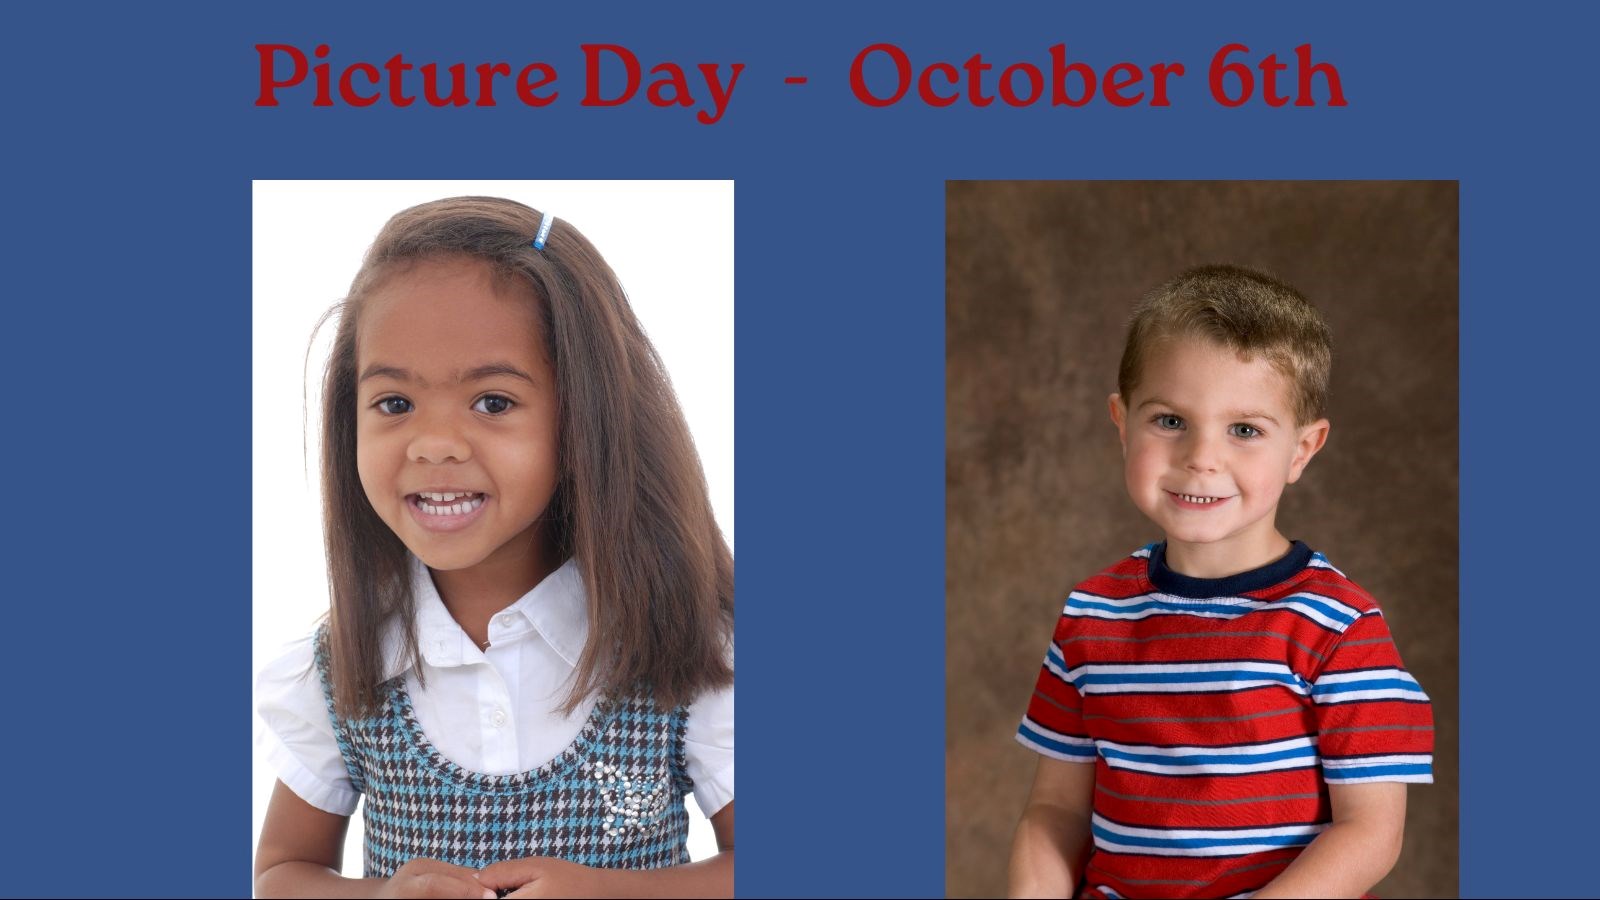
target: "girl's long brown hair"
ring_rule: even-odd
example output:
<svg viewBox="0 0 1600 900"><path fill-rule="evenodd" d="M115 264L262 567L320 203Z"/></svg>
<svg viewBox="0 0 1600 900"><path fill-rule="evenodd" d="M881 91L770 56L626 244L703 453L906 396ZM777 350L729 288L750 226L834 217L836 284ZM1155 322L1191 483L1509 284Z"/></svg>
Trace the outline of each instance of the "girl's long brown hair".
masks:
<svg viewBox="0 0 1600 900"><path fill-rule="evenodd" d="M544 517L558 553L577 561L587 592L590 629L564 709L570 711L589 693L646 690L665 706L683 705L703 690L732 683L733 558L713 516L700 463L662 363L637 322L614 273L580 232L557 219L541 251L530 246L543 217L530 207L500 198L464 197L426 203L398 213L382 228L343 302L324 384L322 472L331 603L328 648L336 705L343 715L368 714L381 704L383 623L396 617L408 663L419 663L408 551L370 505L358 479L356 460L356 333L364 302L376 287L418 261L461 254L485 261L502 277L516 279L532 288L540 331L558 383L559 484Z"/></svg>

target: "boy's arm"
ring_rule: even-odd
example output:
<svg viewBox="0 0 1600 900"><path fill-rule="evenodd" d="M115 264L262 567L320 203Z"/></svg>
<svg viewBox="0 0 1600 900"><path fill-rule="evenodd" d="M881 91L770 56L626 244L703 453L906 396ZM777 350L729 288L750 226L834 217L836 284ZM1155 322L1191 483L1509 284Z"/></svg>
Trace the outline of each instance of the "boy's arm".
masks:
<svg viewBox="0 0 1600 900"><path fill-rule="evenodd" d="M1089 843L1095 767L1093 763L1063 761L1040 756L1027 805L1018 824L1011 853L1009 873L1009 896L1015 898L1041 897L1060 898L1073 896L1082 873L1081 868Z"/></svg>
<svg viewBox="0 0 1600 900"><path fill-rule="evenodd" d="M1392 781L1349 785L1329 785L1333 820L1281 874L1252 896L1264 900L1295 897L1360 898L1391 870L1399 856L1404 828L1407 784Z"/></svg>

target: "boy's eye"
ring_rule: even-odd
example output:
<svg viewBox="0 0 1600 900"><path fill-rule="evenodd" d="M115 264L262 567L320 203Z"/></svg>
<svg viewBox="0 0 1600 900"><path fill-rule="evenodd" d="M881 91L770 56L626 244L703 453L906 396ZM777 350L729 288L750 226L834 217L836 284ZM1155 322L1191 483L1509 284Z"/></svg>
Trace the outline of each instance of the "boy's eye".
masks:
<svg viewBox="0 0 1600 900"><path fill-rule="evenodd" d="M1176 430L1183 427L1183 422L1181 418L1175 415L1169 414L1162 414L1154 417L1153 422L1159 428L1165 430Z"/></svg>
<svg viewBox="0 0 1600 900"><path fill-rule="evenodd" d="M1251 425L1242 423L1236 423L1230 427L1230 432L1234 437L1246 439L1258 437L1263 433L1259 429Z"/></svg>
<svg viewBox="0 0 1600 900"><path fill-rule="evenodd" d="M411 402L401 397L387 397L378 401L375 405L378 410L386 415L400 415L411 411L412 407Z"/></svg>
<svg viewBox="0 0 1600 900"><path fill-rule="evenodd" d="M474 403L473 410L493 415L498 415L507 412L514 406L514 402L508 398L497 395L486 395Z"/></svg>

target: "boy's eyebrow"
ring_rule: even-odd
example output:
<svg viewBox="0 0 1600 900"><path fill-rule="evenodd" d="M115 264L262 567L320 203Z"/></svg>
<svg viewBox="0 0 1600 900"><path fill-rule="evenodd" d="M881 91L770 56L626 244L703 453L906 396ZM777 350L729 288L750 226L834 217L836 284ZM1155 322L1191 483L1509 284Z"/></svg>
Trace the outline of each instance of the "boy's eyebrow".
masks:
<svg viewBox="0 0 1600 900"><path fill-rule="evenodd" d="M1276 426L1281 424L1273 415L1263 411L1255 411L1246 410L1242 411L1234 411L1227 414L1230 419L1248 419L1253 418L1265 420ZM1152 397L1138 404L1137 409L1142 409L1147 406L1153 405L1176 408L1175 404L1170 403L1158 397Z"/></svg>
<svg viewBox="0 0 1600 900"><path fill-rule="evenodd" d="M457 374L454 380L457 384L498 376L509 376L522 379L532 384L538 384L534 378L510 362L496 361L481 365ZM357 382L363 382L369 379L382 377L405 382L415 381L424 387L429 386L426 380L415 377L411 371L403 368L375 363L362 372Z"/></svg>

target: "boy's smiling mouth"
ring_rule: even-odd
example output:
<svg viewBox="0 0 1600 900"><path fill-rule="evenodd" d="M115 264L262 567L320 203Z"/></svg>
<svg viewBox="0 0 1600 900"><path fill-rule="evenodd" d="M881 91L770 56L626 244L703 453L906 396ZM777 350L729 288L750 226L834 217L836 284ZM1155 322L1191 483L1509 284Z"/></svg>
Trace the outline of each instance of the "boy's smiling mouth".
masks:
<svg viewBox="0 0 1600 900"><path fill-rule="evenodd" d="M1165 492L1179 507L1191 509L1206 508L1231 499L1231 497L1190 494L1166 490Z"/></svg>

